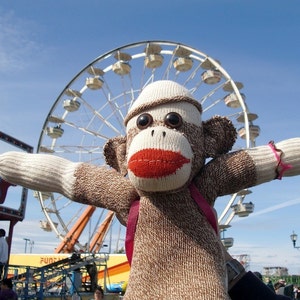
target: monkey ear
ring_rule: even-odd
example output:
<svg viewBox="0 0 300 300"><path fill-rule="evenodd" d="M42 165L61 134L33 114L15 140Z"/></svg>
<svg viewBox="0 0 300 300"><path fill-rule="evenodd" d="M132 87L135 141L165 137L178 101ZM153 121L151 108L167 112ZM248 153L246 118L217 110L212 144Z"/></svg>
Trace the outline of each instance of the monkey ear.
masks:
<svg viewBox="0 0 300 300"><path fill-rule="evenodd" d="M237 136L237 132L231 121L227 117L216 116L202 123L203 127L205 143L204 142L205 147L206 157L210 157L213 158L219 155L224 154L230 151L236 140Z"/></svg>
<svg viewBox="0 0 300 300"><path fill-rule="evenodd" d="M103 149L104 156L107 164L119 172L124 176L127 174L126 159L126 141L127 141L126 137L119 136L108 140Z"/></svg>

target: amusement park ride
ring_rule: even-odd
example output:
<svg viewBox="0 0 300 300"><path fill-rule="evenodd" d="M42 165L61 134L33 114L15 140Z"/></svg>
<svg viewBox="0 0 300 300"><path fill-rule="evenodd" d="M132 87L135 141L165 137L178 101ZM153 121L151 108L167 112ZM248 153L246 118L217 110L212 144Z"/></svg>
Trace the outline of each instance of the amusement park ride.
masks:
<svg viewBox="0 0 300 300"><path fill-rule="evenodd" d="M162 41L143 41L114 49L100 56L83 68L64 88L53 104L45 120L37 146L37 153L46 153L59 156L77 162L86 162L98 165L104 165L103 154L103 146L109 138L119 135L125 135L125 128L123 122L128 110L142 89L151 82L164 79L173 80L185 86L203 106L203 117L208 119L214 115L222 115L228 117L236 128L239 135L233 150L255 146L255 141L260 132L260 128L252 122L258 118L257 114L249 111L245 95L239 91L244 87L242 83L233 80L218 60L214 59L194 48L176 42ZM39 223L43 230L54 233L61 241L54 253L67 253L82 252L97 253L101 250L105 238L109 230L117 225L122 228L112 212L92 206L87 206L73 202L59 194L35 191L34 195L39 200L45 219ZM223 244L227 249L233 245L233 238L227 238L224 233L230 227L230 223L235 216L245 217L254 211L254 203L244 201L251 191L247 189L230 196L216 201L222 203L216 207L219 216L218 220ZM116 240L122 240L122 235L119 229ZM33 149L28 146L25 150L29 152ZM119 251L119 246L114 250ZM0 206L2 212L4 207Z"/></svg>
<svg viewBox="0 0 300 300"><path fill-rule="evenodd" d="M46 153L63 157L73 161L82 161L100 165L105 165L102 153L103 146L109 138L119 135L125 135L125 128L123 122L128 110L141 90L149 83L157 80L166 79L176 81L186 86L201 103L203 108L203 118L209 118L214 115L226 115L236 127L239 136L234 149L247 148L255 146L255 140L260 132L260 127L252 123L258 118L257 114L250 112L246 100L246 96L240 91L243 87L242 83L234 81L222 66L220 62L193 48L176 42L158 41L145 41L124 46L105 53L91 62L78 73L63 89L58 97L54 102L46 118L39 139L37 149L37 153ZM40 202L45 218L40 225L44 230L53 232L62 242L55 252L82 251L99 249L101 242L101 229L106 230L113 224L119 223L111 213L99 208L88 207L71 201L58 194L35 192L36 196ZM251 191L247 189L218 201L224 207L217 207L219 218L220 229L226 231L235 216L245 217L254 211L254 203L244 201ZM228 247L232 246L233 239L223 237L224 245ZM124 236L124 232L116 235L119 241ZM103 221L107 213L107 221ZM81 225L76 221L82 220ZM122 226L118 231L124 230Z"/></svg>

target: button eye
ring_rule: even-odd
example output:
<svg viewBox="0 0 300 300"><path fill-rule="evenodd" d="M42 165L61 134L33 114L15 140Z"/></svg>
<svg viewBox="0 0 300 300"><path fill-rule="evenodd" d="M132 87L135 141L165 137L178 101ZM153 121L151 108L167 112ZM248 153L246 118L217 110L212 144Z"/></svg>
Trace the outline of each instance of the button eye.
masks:
<svg viewBox="0 0 300 300"><path fill-rule="evenodd" d="M150 114L146 113L142 114L141 114L137 119L136 123L138 128L141 129L145 129L152 124L153 120L152 116Z"/></svg>
<svg viewBox="0 0 300 300"><path fill-rule="evenodd" d="M182 118L178 113L174 112L169 112L165 117L164 121L167 126L171 128L179 128L183 123Z"/></svg>

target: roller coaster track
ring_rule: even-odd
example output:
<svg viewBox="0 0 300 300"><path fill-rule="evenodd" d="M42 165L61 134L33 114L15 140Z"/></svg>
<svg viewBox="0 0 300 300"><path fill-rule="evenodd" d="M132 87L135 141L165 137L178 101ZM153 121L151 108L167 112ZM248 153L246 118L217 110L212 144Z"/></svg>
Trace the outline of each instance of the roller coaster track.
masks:
<svg viewBox="0 0 300 300"><path fill-rule="evenodd" d="M16 274L11 278L14 283L23 285L21 299L42 299L47 293L50 288L53 287L53 282L63 282L69 277L73 287L73 284L71 277L72 272L82 272L81 270L85 268L84 274L89 274L84 276L85 280L89 278L92 283L92 275L91 271L94 266L95 283L98 279L98 275L97 266L103 266L106 271L108 258L107 254L101 254L97 255L91 254L85 254L81 255L77 254L73 254L72 256L49 264L42 267L25 267L26 271L19 274ZM30 294L29 285L35 285L34 292ZM21 266L14 266L10 265L10 267L15 267L16 271Z"/></svg>

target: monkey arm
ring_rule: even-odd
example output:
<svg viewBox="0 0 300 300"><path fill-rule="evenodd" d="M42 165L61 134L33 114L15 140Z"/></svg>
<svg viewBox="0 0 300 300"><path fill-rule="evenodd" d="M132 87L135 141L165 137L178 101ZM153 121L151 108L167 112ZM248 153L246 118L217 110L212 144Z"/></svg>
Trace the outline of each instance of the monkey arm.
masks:
<svg viewBox="0 0 300 300"><path fill-rule="evenodd" d="M233 152L223 155L209 162L197 176L195 182L198 188L211 205L217 197L234 193L242 189L258 185L275 179L287 176L294 176L300 174L300 138L293 138L276 143Z"/></svg>
<svg viewBox="0 0 300 300"><path fill-rule="evenodd" d="M113 170L108 169L104 167L98 167L82 163L75 163L65 159L56 156L44 154L31 154L19 152L8 152L0 155L0 177L9 182L18 185L34 190L45 192L56 192L61 194L74 201L106 208L120 213L119 206L121 209L129 208L131 201L135 200L138 196L135 190L127 179Z"/></svg>
<svg viewBox="0 0 300 300"><path fill-rule="evenodd" d="M232 194L242 189L255 185L256 179L256 172L254 163L249 154L243 150L228 153L220 156L212 160L204 166L199 174L195 177L194 182L197 187L203 196L208 202L212 206L216 198L220 196Z"/></svg>
<svg viewBox="0 0 300 300"><path fill-rule="evenodd" d="M64 159L45 154L31 154L11 151L0 155L0 177L9 182L18 185L34 190L46 192L57 192L62 194L69 198L72 198L72 187L75 181L74 171L78 165Z"/></svg>
<svg viewBox="0 0 300 300"><path fill-rule="evenodd" d="M127 216L129 212L131 203L140 197L130 181L118 172L113 169L108 169L104 167L100 167L84 163L81 163L75 172L75 179L73 200L77 202L92 204L92 205L105 207L116 212L120 221L124 224L127 220Z"/></svg>

